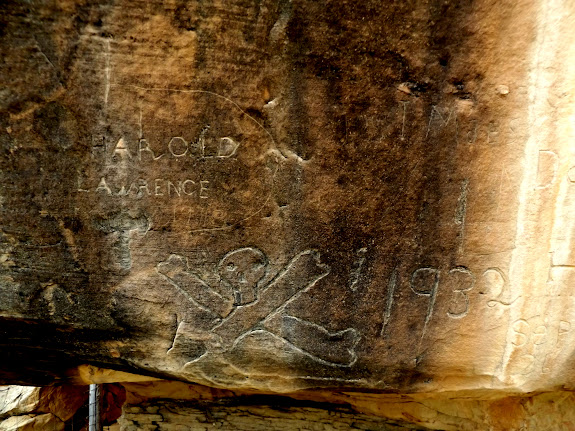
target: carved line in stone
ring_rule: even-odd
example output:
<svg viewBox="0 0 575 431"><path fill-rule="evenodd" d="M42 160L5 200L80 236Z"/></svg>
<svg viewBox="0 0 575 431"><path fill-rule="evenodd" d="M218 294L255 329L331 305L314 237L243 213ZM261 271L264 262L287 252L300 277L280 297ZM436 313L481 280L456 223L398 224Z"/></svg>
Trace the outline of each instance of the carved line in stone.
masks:
<svg viewBox="0 0 575 431"><path fill-rule="evenodd" d="M268 272L268 259L262 251L253 247L246 247L240 249L234 250L226 254L217 265L217 269L221 279L225 282L234 293L234 305L238 306L247 304L256 301L261 281Z"/></svg>
<svg viewBox="0 0 575 431"><path fill-rule="evenodd" d="M499 292L492 296L496 299L492 299L487 302L487 306L491 308L497 306L495 305L511 306L514 302L518 300L520 296L508 301L501 299L505 294L509 286L509 281L505 273L500 268L496 267L490 267L483 272L482 277L484 280L488 280L488 274L491 274L490 277L496 277L499 281L500 287L495 286L495 282L490 282L490 289L489 293L493 294L492 290L494 287L499 289Z"/></svg>
<svg viewBox="0 0 575 431"><path fill-rule="evenodd" d="M432 105L430 110L424 138L426 139L433 136L435 130L439 130L447 127L451 124L455 130L455 141L459 144L461 123L458 117L458 109L456 105L443 107L436 105ZM470 119L470 126L467 131L462 137L467 144L472 145L476 143L480 133L485 136L485 143L488 145L496 145L500 143L502 134L502 129L498 123L492 121L480 128L477 120ZM406 119L406 110L409 102L403 101L398 102L403 105L402 120L401 118L402 125L400 133L400 140L406 139L405 133ZM517 126L513 124L518 120L515 119L510 122L509 131L514 133ZM408 87L403 87L408 91Z"/></svg>
<svg viewBox="0 0 575 431"><path fill-rule="evenodd" d="M465 220L467 209L467 200L469 184L469 179L464 179L462 182L460 195L457 202L455 214L454 219L455 224L459 226L463 229L465 224Z"/></svg>
<svg viewBox="0 0 575 431"><path fill-rule="evenodd" d="M190 234L197 233L209 233L218 231L229 230L252 218L256 216L264 210L271 200L273 195L271 190L266 199L259 208L244 218L232 224L215 228L206 228L196 229L189 231ZM275 169L271 177L271 187L273 190L273 187L278 170L279 172L279 167L274 163Z"/></svg>
<svg viewBox="0 0 575 431"><path fill-rule="evenodd" d="M354 263L350 276L350 282L349 287L352 291L356 291L358 287L359 282L362 269L366 259L367 248L364 247L359 249L356 253L357 257L356 261Z"/></svg>
<svg viewBox="0 0 575 431"><path fill-rule="evenodd" d="M554 268L565 269L571 269L569 270L575 269L575 265L568 264L555 264L554 259L555 255L555 251L551 251L550 253L549 251L550 257L550 261L548 273L548 278L547 282L554 281L553 277L552 276L552 271Z"/></svg>
<svg viewBox="0 0 575 431"><path fill-rule="evenodd" d="M306 250L295 256L290 262L266 287L262 288L260 296L254 303L239 307L212 330L224 338L236 338L256 325L276 315L306 291L331 272L328 266L320 263L320 254L314 250ZM303 279L298 266L305 263L312 264L312 269L316 273L311 275L304 274Z"/></svg>
<svg viewBox="0 0 575 431"><path fill-rule="evenodd" d="M217 271L221 281L233 292L233 303L212 290L200 277L189 270L187 258L172 254L165 262L161 262L155 269L183 294L190 302L199 308L223 319L208 331L196 329L186 321L179 322L173 342L167 354L178 356L181 346L192 343L198 355L186 364L194 363L210 353L222 353L236 346L239 341L255 331L264 330L258 327L284 311L286 307L330 272L329 266L320 263L320 254L313 250L307 250L298 254L265 286L259 286L267 273L268 261L264 253L254 247L246 247L228 252L217 265ZM265 332L282 339L295 349L323 364L341 367L350 367L358 360L354 349L360 338L358 331L352 328L332 333L319 325L288 315L283 315L283 334L276 334L266 328Z"/></svg>
<svg viewBox="0 0 575 431"><path fill-rule="evenodd" d="M449 114L446 120L441 113L440 109L437 105L433 105L431 110L427 129L425 137L426 138L428 137L431 130L431 125L436 115L439 120L443 128L450 122L451 118L455 111L455 107L448 108L444 108ZM457 122L457 118L455 115L455 122Z"/></svg>
<svg viewBox="0 0 575 431"><path fill-rule="evenodd" d="M142 161L142 153L145 151L149 153L154 161L158 160L164 156L165 154L163 153L158 156L156 156L154 152L150 147L146 139L145 139L141 137L140 138L138 142L138 157L139 161Z"/></svg>
<svg viewBox="0 0 575 431"><path fill-rule="evenodd" d="M112 269L122 272L130 271L132 265L132 260L130 247L131 235L133 231L147 232L150 226L150 220L144 215L134 217L126 212L121 212L95 219L94 222L96 228L108 235L114 235L116 239L110 251L114 256L114 263L116 267Z"/></svg>
<svg viewBox="0 0 575 431"><path fill-rule="evenodd" d="M276 339L288 342L294 350L323 365L335 367L346 368L352 367L357 361L357 355L354 349L360 337L355 329L348 329L331 334L324 328L318 325L315 325L318 328L331 336L336 336L347 331L352 331L356 340L352 346L348 351L351 357L350 361L343 364L324 360L300 348L296 345L275 333L264 330L256 330L242 334L234 343L234 347L246 337L253 334L262 334L267 333ZM309 324L314 325L313 323L305 321L303 321Z"/></svg>
<svg viewBox="0 0 575 431"><path fill-rule="evenodd" d="M142 162L142 153L146 152L149 153L153 161L158 160L168 154L177 159L188 156L189 158L206 159L216 158L221 159L231 158L236 154L240 144L232 138L228 136L219 138L217 148L214 153L207 153L212 155L206 155L206 140L205 136L210 126L206 126L201 131L199 136L195 142L192 141L188 142L183 136L176 136L171 138L167 145L168 153L163 153L158 155L154 152L145 138L140 138L138 142L138 160ZM133 158L124 141L121 137L114 151L114 155L117 153L128 158ZM200 153L194 154L195 151Z"/></svg>
<svg viewBox="0 0 575 431"><path fill-rule="evenodd" d="M236 108L252 122L258 126L270 139L273 148L266 153L269 155L278 156L283 160L287 160L288 156L279 149L271 133L259 122L255 118L251 116L234 101L222 95L210 91L204 90L173 89L167 88L145 87L134 85L111 84L111 86L126 88L131 88L140 91L176 93L193 94L208 94L232 104ZM264 210L271 200L273 195L271 190L260 208L249 214L244 218L234 223L212 228L206 228L194 229L188 232L189 234L200 233L209 233L219 231L229 230L246 221L256 216ZM276 160L275 167L271 180L271 188L273 189L275 178L279 169L278 165L278 160ZM227 142L228 137L223 137L222 140ZM302 161L301 157L297 157L298 161Z"/></svg>
<svg viewBox="0 0 575 431"><path fill-rule="evenodd" d="M521 356L520 355L519 359L527 363L523 363L520 369L515 372L513 372L513 375L528 375L532 373L535 369L534 364L535 366L536 358L534 355L530 354L525 354Z"/></svg>
<svg viewBox="0 0 575 431"><path fill-rule="evenodd" d="M532 329L531 324L527 320L523 319L517 319L512 325L512 331L516 334L515 339L510 342L517 347L521 347L531 342L535 345L546 344L547 326L545 325L539 325ZM520 340L517 340L517 336L519 336Z"/></svg>
<svg viewBox="0 0 575 431"><path fill-rule="evenodd" d="M511 326L513 333L513 337L509 342L516 350L529 349L529 352L521 355L514 354L516 359L510 366L513 375L528 375L535 371L535 365L537 361L536 352L537 346L547 344L550 331L547 324L532 324L528 321L541 317L538 315L527 319L518 319L513 322ZM557 338L552 351L544 355L541 361L541 373L546 374L551 372L550 366L564 347L565 342L564 335L570 331L571 326L570 322L561 320L557 326Z"/></svg>
<svg viewBox="0 0 575 431"><path fill-rule="evenodd" d="M525 345L529 341L529 337L526 332L523 332L523 330L527 330L529 327L529 323L524 319L519 319L512 323L512 329L515 334L515 339L511 341L512 344L518 347ZM527 326L527 328L522 328L523 325ZM519 340L516 339L519 338Z"/></svg>
<svg viewBox="0 0 575 431"><path fill-rule="evenodd" d="M240 144L230 137L221 137L220 140L220 144L218 147L218 153L216 157L221 158L229 158L235 155L240 145ZM222 149L227 148L225 151ZM231 150L229 149L231 146Z"/></svg>
<svg viewBox="0 0 575 431"><path fill-rule="evenodd" d="M249 371L249 375L252 377L256 376L259 377L268 377L286 379L296 379L333 382L356 383L365 382L365 379L355 379L332 377L325 377L305 375L291 375L274 372L270 373ZM205 380L217 385L218 381L212 375L208 375L200 369L194 369L193 375L200 374ZM246 371L237 366L237 364L231 363L226 361L225 364L239 374L246 374Z"/></svg>
<svg viewBox="0 0 575 431"><path fill-rule="evenodd" d="M417 295L430 298L426 313L421 338L422 341L433 315L433 313L441 278L441 269L432 266L418 268L412 273L409 284L411 291ZM470 269L463 266L456 266L447 272L447 281L451 275L452 277L458 274L464 274L469 280L464 287L456 288L451 291L452 295L452 304L456 302L456 298L462 298L465 304L465 309L462 311L455 311L451 308L446 312L447 316L453 319L460 319L468 315L470 307L470 301L468 292L474 288L476 281L476 277ZM391 316L395 291L398 284L399 275L396 268L391 273L388 283L385 308L383 314L383 322L380 334L381 337L385 337L387 329L391 321Z"/></svg>
<svg viewBox="0 0 575 431"><path fill-rule="evenodd" d="M454 274L459 273L464 274L470 277L470 284L467 288L455 289L452 292L459 295L463 297L465 302L465 310L459 313L453 312L451 310L447 312L448 316L455 319L459 319L464 317L468 314L469 310L469 297L467 293L472 289L475 285L476 280L474 275L468 268L464 267L457 267L451 269L447 274Z"/></svg>
<svg viewBox="0 0 575 431"><path fill-rule="evenodd" d="M557 337L555 345L553 351L546 354L542 362L542 373L547 374L551 372L551 368L552 364L556 359L564 348L567 342L567 338L566 334L571 331L571 323L567 321L561 320L558 325L557 330Z"/></svg>
<svg viewBox="0 0 575 431"><path fill-rule="evenodd" d="M173 197L192 196L196 195L200 199L208 199L207 193L210 189L209 187L210 182L206 180L199 180L195 181L190 179L178 180L168 180L164 178L156 178L149 181L141 178L128 184L122 184L118 191L114 192L108 184L105 177L101 177L100 181L94 191L110 196L127 197L133 195L134 198L139 199L152 196L164 196ZM89 192L91 190L81 189L77 191Z"/></svg>
<svg viewBox="0 0 575 431"><path fill-rule="evenodd" d="M138 90L160 92L166 92L194 94L208 94L221 99L233 105L244 115L266 133L273 144L275 152L279 153L283 159L287 159L287 156L278 148L272 135L262 124L244 110L234 101L224 96L211 91L203 90L172 89L168 88L145 87L133 85L111 84L112 86L116 86L124 88L132 88Z"/></svg>
<svg viewBox="0 0 575 431"><path fill-rule="evenodd" d="M393 303L394 298L394 294L397 284L398 275L397 272L397 267L392 272L388 282L387 297L386 305L384 313L383 320L382 328L380 332L380 337L385 337L387 327L391 320L391 314Z"/></svg>
<svg viewBox="0 0 575 431"><path fill-rule="evenodd" d="M186 258L172 253L166 261L159 263L156 267L156 271L171 284L175 287L192 303L199 308L214 315L226 316L229 312L225 306L225 299L220 294L209 287L199 276L188 270L188 262Z"/></svg>
<svg viewBox="0 0 575 431"><path fill-rule="evenodd" d="M357 358L355 349L360 339L360 334L355 328L348 328L335 332L330 332L325 328L312 322L298 318L294 316L284 315L283 320L284 324L282 328L283 334L279 334L282 338L299 349L308 353L311 357L316 358L324 362L335 366L350 367L356 362ZM298 334L307 334L301 340L296 340ZM292 335L286 328L292 328L295 327ZM307 340L308 346L304 345Z"/></svg>
<svg viewBox="0 0 575 431"><path fill-rule="evenodd" d="M401 101L398 103L401 103L403 108L402 117L402 126L401 131L400 140L404 141L405 139L405 133L406 117L406 113L407 105L410 103L406 101Z"/></svg>
<svg viewBox="0 0 575 431"><path fill-rule="evenodd" d="M432 317L433 313L433 309L435 304L439 282L439 269L430 267L423 267L415 270L412 274L410 282L410 288L416 295L429 297L429 303L425 318L424 327L422 331L421 340L423 339L427 329L429 323ZM433 284L429 290L416 290L415 287L416 283L415 282L418 275L424 273L430 273L433 277Z"/></svg>

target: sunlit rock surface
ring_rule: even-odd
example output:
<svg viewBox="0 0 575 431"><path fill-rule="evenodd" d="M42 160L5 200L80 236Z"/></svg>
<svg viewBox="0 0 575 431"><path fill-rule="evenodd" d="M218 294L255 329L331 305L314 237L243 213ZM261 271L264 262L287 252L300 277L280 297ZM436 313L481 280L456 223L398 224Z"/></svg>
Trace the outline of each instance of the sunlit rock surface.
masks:
<svg viewBox="0 0 575 431"><path fill-rule="evenodd" d="M560 391L533 394L497 394L490 392L457 392L405 394L362 393L342 391L304 391L280 396L253 391L217 389L179 382L156 381L103 385L101 411L105 431L160 430L164 431L232 429L236 430L358 430L490 430L494 431L525 430L571 430L575 425L575 396L572 392ZM9 416L0 412L0 430L5 431L87 429L87 386L63 386L56 391L18 386L11 386L11 394L23 393L23 402L30 389L36 393L36 403L25 402ZM9 401L0 397L0 409ZM5 388L0 387L0 396Z"/></svg>

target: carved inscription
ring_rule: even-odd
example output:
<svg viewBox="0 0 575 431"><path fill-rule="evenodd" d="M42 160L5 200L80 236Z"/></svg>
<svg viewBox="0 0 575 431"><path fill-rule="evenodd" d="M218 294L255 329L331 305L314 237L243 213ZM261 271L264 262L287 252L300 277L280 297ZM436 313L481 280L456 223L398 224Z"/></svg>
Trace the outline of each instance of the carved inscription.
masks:
<svg viewBox="0 0 575 431"><path fill-rule="evenodd" d="M418 296L424 296L429 298L429 303L425 318L424 328L422 332L422 339L425 333L432 316L437 295L437 291L439 284L439 271L437 268L427 267L419 268L414 271L411 276L410 285L411 290Z"/></svg>
<svg viewBox="0 0 575 431"><path fill-rule="evenodd" d="M462 266L458 266L446 271L441 271L439 268L429 267L418 268L412 273L410 286L413 292L420 296L425 296L429 297L429 303L428 310L426 314L425 323L427 325L431 319L439 287L444 286L448 288L450 292L450 307L447 316L454 319L459 319L466 316L469 311L469 299L468 292L473 289L475 282L475 277L471 270Z"/></svg>
<svg viewBox="0 0 575 431"><path fill-rule="evenodd" d="M538 325L534 327L525 319L518 319L512 324L513 335L511 343L517 347L521 347L531 342L535 345L545 344L546 340L547 327L544 325Z"/></svg>
<svg viewBox="0 0 575 431"><path fill-rule="evenodd" d="M538 322L540 316L536 316L529 319L519 319L513 322L511 329L511 335L510 342L515 348L519 350L519 354L515 354L512 358L509 365L511 374L516 375L526 375L533 372L537 361L537 351L539 346L547 342L547 325Z"/></svg>
<svg viewBox="0 0 575 431"><path fill-rule="evenodd" d="M79 183L78 192L92 192L105 196L114 196L138 199L149 197L191 198L204 199L209 198L210 180L202 179L199 175L194 178L173 179L167 178L137 178L130 181L120 178L116 175L109 177L102 176L93 188ZM220 138L216 149L206 148L205 139L201 135L196 144L192 145L181 137L174 137L169 140L164 151L160 153L153 151L146 139L140 139L138 143L137 158L133 153L125 138L120 138L111 152L105 155L105 161L113 166L129 161L133 163L147 161L155 162L160 160L164 161L171 157L175 159L186 157L198 160L214 158L221 159L232 157L239 147L239 143L229 137Z"/></svg>
<svg viewBox="0 0 575 431"><path fill-rule="evenodd" d="M268 259L262 251L252 246L228 252L217 264L215 276L216 284L212 285L188 265L188 261L182 255L172 255L165 261L158 264L157 271L185 295L191 305L212 316L210 319L203 318L202 322L210 321L217 322L207 328L188 320L180 322L168 355L177 356L186 356L186 363L191 364L210 354L221 354L232 350L245 339L254 336L279 338L298 352L321 364L338 367L348 367L353 365L357 359L355 347L361 337L356 329L349 328L336 332L331 332L319 325L285 313L286 307L330 272L329 267L321 263L319 253L310 249L298 254L268 282L263 283L269 268ZM266 323L278 318L283 322L278 328Z"/></svg>
<svg viewBox="0 0 575 431"><path fill-rule="evenodd" d="M510 297L509 284L508 278L504 271L496 267L492 267L485 270L481 276L481 285L485 292L483 293L488 293L490 298L486 305L489 307L494 307L498 305L507 306L505 307L512 305L519 297L512 298Z"/></svg>
<svg viewBox="0 0 575 431"><path fill-rule="evenodd" d="M190 158L200 160L215 158L222 159L233 157L236 153L241 144L233 138L226 136L215 139L211 145L207 144L205 136L208 126L201 132L199 139L189 142L183 137L178 136L170 138L163 150L153 149L147 139L139 139L137 150L137 157L139 161L157 161L163 158Z"/></svg>
<svg viewBox="0 0 575 431"><path fill-rule="evenodd" d="M546 355L543 361L542 366L542 373L545 374L551 373L555 365L559 355L564 351L567 346L569 335L571 331L572 326L570 322L564 320L560 320L558 324L557 329L557 334L556 339L554 345L551 349L551 352Z"/></svg>
<svg viewBox="0 0 575 431"><path fill-rule="evenodd" d="M137 88L131 86L113 85L110 90L110 101L107 115L117 121L92 131L91 158L78 177L77 189L78 197L92 209L91 214L103 215L129 206L149 216L151 236L160 231L173 231L191 233L230 229L246 220L263 215L267 205L271 203L275 177L284 156L276 149L274 140L260 122L227 97L204 90Z"/></svg>
<svg viewBox="0 0 575 431"><path fill-rule="evenodd" d="M144 138L139 138L136 145L130 143L123 137L119 138L117 142L106 156L108 160L115 161L136 159L141 162L155 162L161 159L175 159L186 158L200 160L215 158L218 159L226 159L234 156L241 144L230 136L218 137L208 140L205 135L211 126L206 126L200 133L199 137L194 140L187 140L181 136L170 137L165 143L159 143L155 146L151 145L148 139ZM99 144L94 147L94 149L103 147Z"/></svg>
<svg viewBox="0 0 575 431"><path fill-rule="evenodd" d="M475 287L476 277L471 270L463 266L457 266L448 270L442 270L436 267L427 266L415 269L409 278L409 287L412 293L420 297L428 298L428 304L424 319L424 326L422 332L423 337L433 316L438 295L440 289L448 293L449 301L449 307L446 315L452 319L461 319L469 313L470 305L469 292ZM397 269L393 269L388 281L382 328L379 335L385 338L387 329L390 324L395 292L400 283L400 279Z"/></svg>
<svg viewBox="0 0 575 431"><path fill-rule="evenodd" d="M447 313L449 317L456 319L464 318L469 313L469 298L468 293L475 285L475 276L468 268L462 267L457 267L450 270L447 275L448 282L452 287L452 298L449 310Z"/></svg>
<svg viewBox="0 0 575 431"><path fill-rule="evenodd" d="M352 270L350 275L350 279L349 286L352 291L356 291L358 287L362 271L366 258L365 256L367 252L367 247L362 247L356 252L357 258L353 265Z"/></svg>
<svg viewBox="0 0 575 431"><path fill-rule="evenodd" d="M554 371L553 367L557 365L560 357L567 346L572 326L571 322L564 320L549 324L544 317L538 315L527 318L518 319L513 322L510 329L509 342L512 350L508 365L509 374L516 376L526 376L536 372L548 375Z"/></svg>
<svg viewBox="0 0 575 431"><path fill-rule="evenodd" d="M393 305L394 296L395 290L397 286L397 277L398 279L397 269L394 269L389 279L387 290L386 304L383 317L383 323L382 328L380 334L384 338L386 335L386 330L391 320L391 313Z"/></svg>
<svg viewBox="0 0 575 431"><path fill-rule="evenodd" d="M140 178L128 184L124 183L116 184L112 181L102 177L100 181L93 191L101 195L115 196L138 199L146 197L156 197L161 196L174 197L195 197L199 199L208 199L209 187L210 182L206 180L194 180L190 179L178 180L170 180L159 178L148 180ZM81 191L90 192L88 188Z"/></svg>
<svg viewBox="0 0 575 431"><path fill-rule="evenodd" d="M110 255L109 260L105 264L109 270L118 273L126 273L132 268L132 259L130 245L132 234L134 232L145 233L149 227L149 221L145 216L134 217L125 212L120 212L109 217L95 220L95 227L102 232L106 234L111 241L109 248Z"/></svg>
<svg viewBox="0 0 575 431"><path fill-rule="evenodd" d="M501 127L497 122L490 122L484 125L480 125L477 120L471 119L469 113L470 107L465 101L461 101L456 104L449 106L432 105L429 113L429 117L425 127L425 137L426 139L435 137L444 132L451 133L456 143L459 143L472 145L478 143L494 146L501 143L503 135L509 134L508 139L513 140L516 126L511 122L508 128ZM402 124L400 138L403 141L406 137L406 118L409 114L409 102L400 101L401 106Z"/></svg>
<svg viewBox="0 0 575 431"><path fill-rule="evenodd" d="M538 151L537 166L537 172L535 180L535 189L547 189L558 180L566 179L570 183L575 183L575 166L571 166L571 163L563 161L556 152L552 150L545 149ZM566 166L560 166L564 164L565 162Z"/></svg>

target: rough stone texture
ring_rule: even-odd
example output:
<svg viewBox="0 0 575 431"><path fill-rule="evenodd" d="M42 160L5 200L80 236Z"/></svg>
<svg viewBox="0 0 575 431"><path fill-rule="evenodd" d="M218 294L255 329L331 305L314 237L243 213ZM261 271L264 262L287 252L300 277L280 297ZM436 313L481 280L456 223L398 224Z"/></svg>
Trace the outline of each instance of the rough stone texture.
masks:
<svg viewBox="0 0 575 431"><path fill-rule="evenodd" d="M208 409L200 407L183 405L174 401L164 401L149 405L145 405L133 407L126 406L120 422L120 430L131 431L143 430L156 431L182 431L190 429L199 430L233 429L246 430L296 430L303 429L313 431L358 429L356 430L383 430L395 431L415 429L422 429L418 427L406 427L388 423L382 419L359 414L341 409L326 410L307 406L305 407L290 405L286 407L250 406L212 406Z"/></svg>
<svg viewBox="0 0 575 431"><path fill-rule="evenodd" d="M282 397L263 394L252 391L227 391L175 382L124 383L127 396L123 414L119 421L125 429L140 416L141 424L155 422L159 430L167 424L171 426L179 422L188 426L193 430L217 429L236 429L224 421L245 421L246 425L243 429L265 430L280 429L281 424L270 425L270 421L286 412L295 413L305 411L304 417L308 422L300 426L303 430L314 429L329 415L331 423L323 425L326 430L353 429L353 417L358 418L357 427L363 429L386 430L390 429L459 430L519 431L524 430L571 430L575 428L575 394L567 391L535 394L520 394L503 396L493 391L466 391L437 393L401 394L361 393L343 391L302 391ZM225 422L220 423L214 418L219 418Z"/></svg>
<svg viewBox="0 0 575 431"><path fill-rule="evenodd" d="M1 422L0 423L0 431L65 431L65 424L55 416L49 413L46 414L38 415L31 415L13 416Z"/></svg>
<svg viewBox="0 0 575 431"><path fill-rule="evenodd" d="M572 430L575 426L575 395L571 392L551 392L540 394L518 394L514 396L503 396L492 391L476 391L417 394L395 394L363 393L340 391L304 391L281 397L246 391L227 391L176 382L151 382L147 383L124 384L127 395L124 413L118 421L126 428L140 416L141 424L156 422L157 429L168 429L179 422L193 430L218 429L236 429L229 421L245 421L246 426L237 428L258 430L281 429L282 424L271 422L287 412L293 413L292 418L304 421L300 428L294 427L290 429L324 429L328 430L353 429L394 430L399 429L443 430L480 430L503 431L538 430ZM323 424L324 428L316 428L328 416L331 423ZM358 419L356 424L353 417Z"/></svg>
<svg viewBox="0 0 575 431"><path fill-rule="evenodd" d="M52 387L0 386L0 431L25 431L32 430L43 431L64 430L65 426L86 402L88 393L87 386L68 386Z"/></svg>
<svg viewBox="0 0 575 431"><path fill-rule="evenodd" d="M2 1L0 24L0 272L0 382L42 385L83 380L83 363L110 370L92 377L115 382L137 374L193 382L215 387L285 393L314 388L377 392L511 394L572 389L575 309L571 290L574 280L575 163L573 117L574 3L559 0L363 1L262 0L204 1Z"/></svg>
<svg viewBox="0 0 575 431"><path fill-rule="evenodd" d="M0 389L0 418L17 415L23 413L34 411L40 402L40 388L33 387L11 386L2 386Z"/></svg>
<svg viewBox="0 0 575 431"><path fill-rule="evenodd" d="M380 410L378 415L361 413L346 406L338 406L274 398L270 396L228 400L208 405L195 402L184 402L172 400L162 400L140 404L136 406L125 405L123 414L119 420L120 430L126 431L145 430L171 431L228 429L249 430L377 430L388 431L411 430L490 430L494 431L545 430L572 430L575 426L575 398L572 393L548 393L531 397L513 397L487 401L440 397L431 398L391 397L385 398L374 396L367 402L363 400L365 406L370 405L373 410Z"/></svg>
<svg viewBox="0 0 575 431"><path fill-rule="evenodd" d="M255 430L286 429L317 430L363 429L370 430L478 430L504 431L539 430L571 430L575 428L575 394L567 391L530 394L503 395L492 391L478 391L407 394L362 393L341 391L302 391L281 396L253 391L216 389L198 385L169 381L156 381L103 386L103 418L106 431L151 430L175 430L180 431L222 429ZM39 404L24 403L11 417L0 416L0 430L46 430L61 429L81 431L87 430L86 394L73 387L61 387L58 391L35 388L44 406L66 405L65 413L39 409ZM11 393L26 392L26 387L11 387ZM0 408L4 408L8 400L0 401Z"/></svg>
<svg viewBox="0 0 575 431"><path fill-rule="evenodd" d="M57 430L76 431L88 431L88 386L70 385L63 385L54 387L0 386L0 431L24 431L28 430L49 431ZM106 431L112 431L118 428L117 420L121 415L122 407L126 399L126 392L124 388L115 384L108 384L102 389L101 412L101 421L106 427ZM146 386L153 386L154 382L147 382ZM115 428L109 427L114 424ZM164 381L165 385L170 383Z"/></svg>

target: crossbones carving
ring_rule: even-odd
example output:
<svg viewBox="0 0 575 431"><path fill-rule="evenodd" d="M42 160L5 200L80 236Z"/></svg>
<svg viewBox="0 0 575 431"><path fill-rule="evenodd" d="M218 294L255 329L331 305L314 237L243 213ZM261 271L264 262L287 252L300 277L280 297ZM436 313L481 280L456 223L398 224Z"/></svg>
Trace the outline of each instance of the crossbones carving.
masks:
<svg viewBox="0 0 575 431"><path fill-rule="evenodd" d="M217 264L216 275L223 287L219 292L188 267L186 257L174 254L157 266L158 272L183 293L189 301L205 312L211 313L214 317L213 323L201 328L186 319L179 323L174 342L167 354L174 356L186 356L189 364L210 353L222 353L230 350L241 337L253 331L260 330L269 319L279 316L282 320L282 329L273 335L280 337L315 359L325 364L339 366L352 366L356 359L355 348L360 336L354 328L332 333L319 325L288 315L285 311L286 306L328 274L330 270L327 265L320 263L319 253L309 250L299 253L267 283L263 284L269 269L269 263L264 253L257 248L249 247L228 252Z"/></svg>

